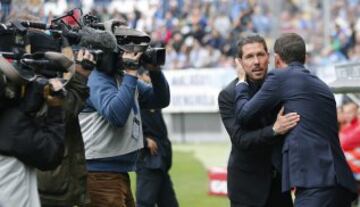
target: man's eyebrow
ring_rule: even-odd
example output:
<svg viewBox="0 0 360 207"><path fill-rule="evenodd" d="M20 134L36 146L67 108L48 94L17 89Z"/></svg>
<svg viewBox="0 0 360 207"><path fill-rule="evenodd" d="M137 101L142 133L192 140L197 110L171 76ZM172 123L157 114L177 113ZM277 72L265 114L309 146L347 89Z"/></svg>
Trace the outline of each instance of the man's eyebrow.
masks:
<svg viewBox="0 0 360 207"><path fill-rule="evenodd" d="M245 55L245 57L252 56L255 54L253 53L249 53Z"/></svg>

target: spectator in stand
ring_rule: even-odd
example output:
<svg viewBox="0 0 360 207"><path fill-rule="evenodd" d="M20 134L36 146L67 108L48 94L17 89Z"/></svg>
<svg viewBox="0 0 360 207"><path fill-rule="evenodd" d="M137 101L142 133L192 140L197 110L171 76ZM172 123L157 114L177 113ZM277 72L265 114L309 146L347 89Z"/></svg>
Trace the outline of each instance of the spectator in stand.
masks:
<svg viewBox="0 0 360 207"><path fill-rule="evenodd" d="M359 106L352 102L349 102L343 106L343 115L345 120L345 124L341 127L340 132L340 140L343 150L347 150L345 151L351 150L357 147L360 147L360 123L358 117L357 118Z"/></svg>
<svg viewBox="0 0 360 207"><path fill-rule="evenodd" d="M195 38L193 42L192 51L191 49L190 56L190 62L194 68L199 68L206 67L208 57L208 53L206 49L201 45L200 41L199 41Z"/></svg>
<svg viewBox="0 0 360 207"><path fill-rule="evenodd" d="M356 116L358 107L354 102L348 101L350 102L346 103L342 106L343 110L344 118L344 123L345 121L343 128L345 128L349 126L354 122L356 121Z"/></svg>
<svg viewBox="0 0 360 207"><path fill-rule="evenodd" d="M343 113L343 108L344 107L341 106L337 107L337 118L338 122L339 130L341 130L346 121L345 120L344 111Z"/></svg>
<svg viewBox="0 0 360 207"><path fill-rule="evenodd" d="M6 17L10 14L11 10L11 0L2 0L0 1L1 5L1 12L2 14L1 21L5 21Z"/></svg>
<svg viewBox="0 0 360 207"><path fill-rule="evenodd" d="M204 39L206 44L211 46L216 49L221 49L224 44L225 44L225 40L224 39L221 35L221 34L218 30L214 29L212 29L210 34L205 37Z"/></svg>

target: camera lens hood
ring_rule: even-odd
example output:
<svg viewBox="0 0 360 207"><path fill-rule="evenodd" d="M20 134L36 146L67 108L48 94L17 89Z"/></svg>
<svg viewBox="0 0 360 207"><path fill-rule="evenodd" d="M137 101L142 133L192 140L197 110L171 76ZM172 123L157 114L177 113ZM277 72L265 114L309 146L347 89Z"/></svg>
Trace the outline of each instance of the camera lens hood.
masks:
<svg viewBox="0 0 360 207"><path fill-rule="evenodd" d="M129 28L125 27L116 27L114 32L117 42L119 48L125 51L132 52L144 52L149 46L151 39L149 35L143 32Z"/></svg>
<svg viewBox="0 0 360 207"><path fill-rule="evenodd" d="M29 74L22 70L17 70L13 64L12 64L6 59L4 57L0 56L0 70L9 80L13 82L17 85L21 85L27 82L31 81L35 79L34 75Z"/></svg>
<svg viewBox="0 0 360 207"><path fill-rule="evenodd" d="M40 76L32 70L22 68L20 63L15 63L18 65L11 64L8 60L1 56L0 57L0 70L9 80L13 82L17 85L21 85L35 80ZM67 58L64 54L56 52L49 52L42 53L41 57L51 62L51 65L56 65L58 71L62 70L64 74L62 78L65 86L68 81L69 81L75 72L75 65L73 61ZM31 64L37 64L40 62L36 62L40 56L36 58L26 58L28 66L31 66ZM30 62L33 61L33 63Z"/></svg>

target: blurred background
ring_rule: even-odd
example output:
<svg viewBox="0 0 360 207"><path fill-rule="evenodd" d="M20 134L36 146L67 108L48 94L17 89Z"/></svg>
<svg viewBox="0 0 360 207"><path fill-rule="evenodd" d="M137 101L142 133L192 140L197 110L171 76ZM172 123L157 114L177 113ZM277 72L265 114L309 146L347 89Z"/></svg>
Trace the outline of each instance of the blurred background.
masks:
<svg viewBox="0 0 360 207"><path fill-rule="evenodd" d="M225 196L215 196L210 194L226 195L226 183L223 178L223 170L226 166L230 145L229 139L221 122L218 110L217 97L220 90L235 77L234 66L234 57L237 53L236 44L241 34L251 32L259 33L266 38L270 52L275 38L284 32L295 32L301 34L306 41L308 55L307 64L309 69L329 84L340 80L340 84L355 83L350 91L342 90L336 97L338 106L340 130L350 127L358 133L351 133L352 144L347 153L352 153L360 144L360 124L357 120L359 116L359 97L356 93L360 87L355 84L360 81L360 12L360 0L1 0L1 21L5 22L8 15L19 12L26 12L41 17L42 21L47 22L73 8L81 8L85 14L90 12L104 21L115 18L127 20L130 27L150 33L153 47L166 47L166 63L163 68L171 88L171 104L164 111L170 137L174 144L174 160L171 172L176 192L181 206L190 207L213 207L229 206ZM354 160L351 166L353 170L360 169L359 161L353 153L347 157ZM210 182L214 174L219 173L218 182ZM346 108L349 103L353 106Z"/></svg>

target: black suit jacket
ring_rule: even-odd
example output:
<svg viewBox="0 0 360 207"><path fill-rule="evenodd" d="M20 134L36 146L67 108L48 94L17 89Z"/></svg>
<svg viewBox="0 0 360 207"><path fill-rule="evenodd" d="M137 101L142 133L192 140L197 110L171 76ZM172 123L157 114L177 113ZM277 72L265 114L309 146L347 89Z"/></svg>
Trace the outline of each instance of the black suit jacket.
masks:
<svg viewBox="0 0 360 207"><path fill-rule="evenodd" d="M347 164L339 143L337 122L336 105L333 94L325 83L312 74L301 64L297 62L290 64L288 68L279 70L274 70L269 73L259 92L250 100L248 94L249 86L243 82L236 87L236 114L237 118L240 123L249 123L253 120L259 119L263 114L280 104L285 106L285 113L292 112L297 112L300 116L300 122L286 137L283 148L282 186L283 191L287 191L292 187L303 187L308 188L333 186L340 185L356 193L356 187L354 178Z"/></svg>
<svg viewBox="0 0 360 207"><path fill-rule="evenodd" d="M219 106L221 117L227 131L231 138L232 146L228 162L228 178L228 195L231 201L247 205L261 206L264 205L269 194L273 170L272 169L271 157L272 153L272 145L276 142L277 138L273 136L272 125L264 127L267 121L259 120L252 127L242 128L236 123L235 114L234 98L235 96L235 86L238 80L235 79L224 89L220 93L218 99ZM270 124L274 124L274 119L272 119Z"/></svg>

